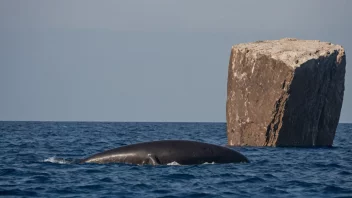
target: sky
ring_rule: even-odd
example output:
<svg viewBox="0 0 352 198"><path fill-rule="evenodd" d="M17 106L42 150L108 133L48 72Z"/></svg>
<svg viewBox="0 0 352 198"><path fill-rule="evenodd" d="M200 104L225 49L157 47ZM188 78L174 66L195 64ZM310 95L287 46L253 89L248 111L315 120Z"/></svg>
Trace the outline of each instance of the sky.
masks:
<svg viewBox="0 0 352 198"><path fill-rule="evenodd" d="M317 0L306 0L284 1L280 0L256 1L244 1L224 0L220 1L200 0L134 0L104 0L100 1L84 0L64 0L50 1L0 0L0 120L53 121L149 121L162 122L166 121L179 122L226 122L227 72L231 46L239 43L278 39L288 37L328 41L345 47L347 61L345 81L345 93L340 122L352 122L352 72L349 66L349 53L352 49L352 1L346 0L331 1Z"/></svg>

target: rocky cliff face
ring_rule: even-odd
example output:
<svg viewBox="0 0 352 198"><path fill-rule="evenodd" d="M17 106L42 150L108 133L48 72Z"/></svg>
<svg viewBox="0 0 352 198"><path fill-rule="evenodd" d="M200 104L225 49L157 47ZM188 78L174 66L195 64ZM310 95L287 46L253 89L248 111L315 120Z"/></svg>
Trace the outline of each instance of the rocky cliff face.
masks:
<svg viewBox="0 0 352 198"><path fill-rule="evenodd" d="M228 144L233 145L272 146L331 146L334 138L340 115L344 92L344 82L346 61L344 49L340 46L329 43L312 40L287 39L264 41L236 45L232 47L228 73L227 102L226 109Z"/></svg>

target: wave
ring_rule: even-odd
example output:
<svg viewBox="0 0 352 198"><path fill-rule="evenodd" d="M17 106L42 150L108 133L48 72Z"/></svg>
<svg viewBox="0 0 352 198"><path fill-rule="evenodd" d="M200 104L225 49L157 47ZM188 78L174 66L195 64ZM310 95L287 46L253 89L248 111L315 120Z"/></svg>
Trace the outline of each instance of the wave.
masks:
<svg viewBox="0 0 352 198"><path fill-rule="evenodd" d="M43 160L43 162L46 162L58 164L73 164L78 163L79 160L75 159L68 159L56 157L50 157L48 158ZM175 161L174 161L172 162L171 162L165 165L172 166L181 166L183 165ZM201 165L208 165L215 164L215 162L206 162Z"/></svg>
<svg viewBox="0 0 352 198"><path fill-rule="evenodd" d="M44 162L47 162L59 164L71 164L72 162L72 160L67 160L63 158L54 157L50 157L46 159L44 159Z"/></svg>

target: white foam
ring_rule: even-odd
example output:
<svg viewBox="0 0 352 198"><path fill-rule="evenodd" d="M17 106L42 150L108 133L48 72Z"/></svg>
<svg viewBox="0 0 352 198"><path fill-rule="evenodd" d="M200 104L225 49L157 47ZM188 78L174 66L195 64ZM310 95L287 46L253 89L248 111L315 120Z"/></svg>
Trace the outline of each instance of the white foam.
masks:
<svg viewBox="0 0 352 198"><path fill-rule="evenodd" d="M208 163L210 162L206 162L202 164L215 164L215 162Z"/></svg>
<svg viewBox="0 0 352 198"><path fill-rule="evenodd" d="M179 162L174 161L174 162L169 163L166 165L182 165L178 163ZM208 162L203 163L204 165L215 164L215 162L210 162L212 163Z"/></svg>
<svg viewBox="0 0 352 198"><path fill-rule="evenodd" d="M48 157L50 158L44 159L44 162L47 162L61 164L69 164L70 162L62 158L52 157Z"/></svg>
<svg viewBox="0 0 352 198"><path fill-rule="evenodd" d="M177 165L182 165L180 164L175 161L172 162L167 164L168 165L174 165L172 166Z"/></svg>

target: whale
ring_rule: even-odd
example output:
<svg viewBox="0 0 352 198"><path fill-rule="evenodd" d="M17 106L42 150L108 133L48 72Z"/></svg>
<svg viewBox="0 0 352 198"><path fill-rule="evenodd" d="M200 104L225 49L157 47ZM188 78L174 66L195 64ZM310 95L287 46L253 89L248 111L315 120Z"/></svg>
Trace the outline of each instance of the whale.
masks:
<svg viewBox="0 0 352 198"><path fill-rule="evenodd" d="M187 140L158 140L160 141L143 142L119 147L101 152L80 160L79 163L94 163L101 164L118 163L138 165L166 165L172 163L176 163L182 165L191 165L209 163L214 163L218 164L227 163L246 163L250 161L245 156L238 152L229 148L222 146L202 142Z"/></svg>

